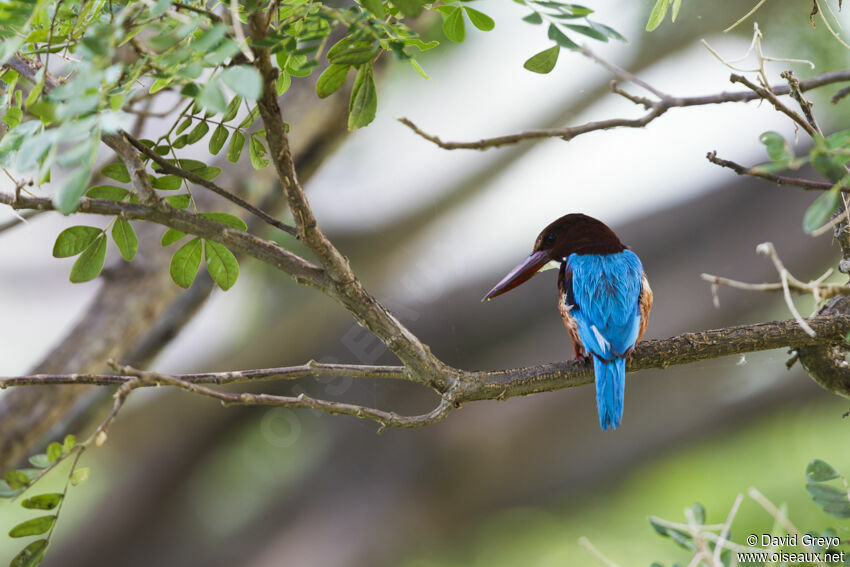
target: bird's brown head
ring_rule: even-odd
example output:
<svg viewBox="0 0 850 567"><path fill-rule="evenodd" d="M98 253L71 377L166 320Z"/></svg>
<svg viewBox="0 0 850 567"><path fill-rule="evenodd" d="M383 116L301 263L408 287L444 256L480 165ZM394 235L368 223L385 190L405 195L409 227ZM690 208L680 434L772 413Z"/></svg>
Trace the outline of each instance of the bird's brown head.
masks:
<svg viewBox="0 0 850 567"><path fill-rule="evenodd" d="M543 229L537 238L531 254L498 283L482 300L488 300L513 289L531 278L551 261L562 263L572 254L611 254L621 252L626 248L612 230L599 220L580 213L572 213L564 216L556 220Z"/></svg>

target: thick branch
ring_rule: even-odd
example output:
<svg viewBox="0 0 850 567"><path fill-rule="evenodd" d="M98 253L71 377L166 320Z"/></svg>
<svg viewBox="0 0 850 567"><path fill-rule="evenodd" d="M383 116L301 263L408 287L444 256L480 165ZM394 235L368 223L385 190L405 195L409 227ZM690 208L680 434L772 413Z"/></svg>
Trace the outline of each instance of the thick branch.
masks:
<svg viewBox="0 0 850 567"><path fill-rule="evenodd" d="M631 372L653 368L661 368L724 356L789 347L841 344L850 328L850 315L813 317L806 320L817 333L816 337L809 337L794 319L731 327L679 335L668 339L643 341L637 345L627 365L627 370ZM459 401L499 399L583 385L593 381L591 366L580 364L577 360L510 370L476 373L470 377L470 385L462 390L458 397Z"/></svg>
<svg viewBox="0 0 850 567"><path fill-rule="evenodd" d="M403 416L395 413L353 404L318 399L303 395L295 397L260 394L223 392L209 388L203 384L229 384L249 381L345 375L360 378L386 378L420 382L403 367L337 364L321 364L312 361L300 366L215 373L172 375L141 371L128 366L116 366L117 374L55 374L0 378L0 387L67 384L111 386L132 384L136 387L171 385L190 392L216 399L228 405L269 405L285 407L315 409L333 414L342 414L376 421L383 427L419 427L444 419L453 408L470 401L500 399L585 385L593 381L591 366L574 360L499 371L460 372L460 378L445 392L433 386L441 396L440 402L430 413L414 416ZM794 319L684 334L666 339L645 341L637 346L628 363L628 370L632 372L652 368L662 368L730 355L787 347L827 347L843 344L845 335L850 329L850 315L816 316L806 321L817 333L815 337L808 336Z"/></svg>
<svg viewBox="0 0 850 567"><path fill-rule="evenodd" d="M268 49L255 48L255 64L263 79L263 93L257 103L264 126L272 160L295 222L301 240L312 250L330 277L332 284L325 292L342 303L358 322L373 333L421 380L436 379L447 371L447 367L431 354L430 350L380 303L366 291L351 269L347 259L327 238L319 227L297 175L282 114L275 87L279 71L273 66ZM251 31L254 41L264 38L267 32L268 22L264 14L255 12L250 18ZM442 387L448 387L448 382L441 382Z"/></svg>

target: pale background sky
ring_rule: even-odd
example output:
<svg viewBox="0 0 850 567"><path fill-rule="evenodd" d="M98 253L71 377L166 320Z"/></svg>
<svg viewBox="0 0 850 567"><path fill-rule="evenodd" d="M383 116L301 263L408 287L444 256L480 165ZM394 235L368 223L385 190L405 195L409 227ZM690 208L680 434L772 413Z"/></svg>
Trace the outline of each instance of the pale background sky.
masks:
<svg viewBox="0 0 850 567"><path fill-rule="evenodd" d="M495 281L528 253L540 228L566 212L585 212L614 226L652 210L702 193L732 174L706 162L705 153L711 149L749 165L766 159L757 134L774 129L793 139L790 123L767 105L729 104L719 107L675 108L643 130L622 129L582 136L570 142L551 140L539 145L505 171L470 202L434 222L399 261L398 268L427 276L418 285L376 290L384 299L414 303L433 299L470 279L474 269L491 273ZM478 169L500 159L500 151L444 151L410 132L395 119L403 115L446 140L472 140L534 127L573 97L581 97L585 85L607 79L607 72L580 55L563 50L555 70L549 75L532 74L521 67L526 57L550 45L543 26L531 26L519 20L526 10L515 3L488 1L479 6L497 21L494 32L477 32L467 23L467 40L448 57L422 58L430 80L423 80L407 65L396 66L379 85L379 110L374 124L353 134L307 186L317 217L329 232L371 230L403 210L412 209L446 191L471 168ZM61 229L72 224L100 224L103 218L67 219L51 214L0 236L0 312L10 324L0 326L0 375L22 374L62 338L97 290L97 281L73 285L66 279L74 259L52 259L52 242ZM245 325L236 316L251 297L252 287L244 273L238 285L225 294L219 291L164 354L157 367L164 370L190 368ZM651 84L674 95L710 94L729 88L729 71L694 40L693 45L640 74ZM640 38L647 13L645 3L599 0L592 3L598 19L631 38ZM612 94L574 119L571 125L602 118L641 116L642 110ZM589 44L602 57L628 69L632 48L619 42ZM706 37L722 55L734 59L745 52L748 43L736 37ZM9 180L0 176L0 190L11 191ZM238 321L229 327L210 323L223 320ZM107 263L119 257L111 244ZM746 121L748 135L741 135L738 125ZM771 79L778 78L781 63L772 69ZM10 217L7 209L1 209L0 222ZM148 133L160 127L151 121ZM770 53L770 36L764 46ZM847 22L847 9L840 17Z"/></svg>

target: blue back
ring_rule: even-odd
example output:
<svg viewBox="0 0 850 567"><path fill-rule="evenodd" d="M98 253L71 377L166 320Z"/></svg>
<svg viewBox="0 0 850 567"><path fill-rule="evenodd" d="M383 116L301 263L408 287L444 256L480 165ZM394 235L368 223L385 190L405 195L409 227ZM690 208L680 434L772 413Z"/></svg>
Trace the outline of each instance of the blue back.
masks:
<svg viewBox="0 0 850 567"><path fill-rule="evenodd" d="M567 261L567 267L572 273L572 299L575 304L569 314L576 320L579 337L585 349L592 354L594 369L599 419L602 430L612 430L620 425L623 413L625 381L625 355L638 339L641 318L639 304L639 298L642 290L643 268L637 256L628 249L618 253L605 255L570 255Z"/></svg>
<svg viewBox="0 0 850 567"><path fill-rule="evenodd" d="M643 267L638 257L628 249L619 253L603 255L570 255L567 260L567 267L572 273L572 288L575 304L571 314L577 320L579 336L585 348L603 360L624 356L637 340L640 324L639 298L642 287Z"/></svg>

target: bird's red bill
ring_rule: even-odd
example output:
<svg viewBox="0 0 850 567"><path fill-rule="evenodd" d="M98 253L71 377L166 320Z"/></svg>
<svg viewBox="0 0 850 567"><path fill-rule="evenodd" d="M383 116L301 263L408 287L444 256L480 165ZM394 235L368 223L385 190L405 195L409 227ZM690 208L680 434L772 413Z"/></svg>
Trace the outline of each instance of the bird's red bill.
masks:
<svg viewBox="0 0 850 567"><path fill-rule="evenodd" d="M496 285L481 301L485 301L511 290L528 280L538 272L549 260L547 251L538 251L533 253L517 266Z"/></svg>

